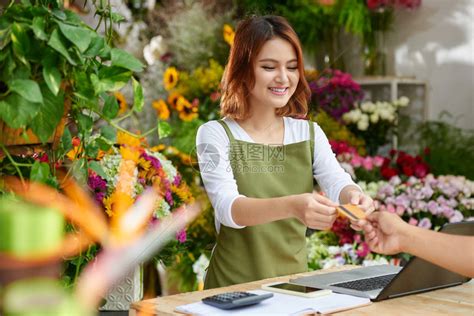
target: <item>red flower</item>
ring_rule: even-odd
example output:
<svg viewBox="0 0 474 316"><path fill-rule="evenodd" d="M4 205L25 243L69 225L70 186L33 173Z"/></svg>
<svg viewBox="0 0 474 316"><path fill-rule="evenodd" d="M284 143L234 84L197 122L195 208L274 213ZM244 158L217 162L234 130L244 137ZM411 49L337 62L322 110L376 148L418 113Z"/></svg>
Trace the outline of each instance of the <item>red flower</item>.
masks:
<svg viewBox="0 0 474 316"><path fill-rule="evenodd" d="M80 138L76 137L73 137L72 140L72 145L75 147L79 146L81 142Z"/></svg>
<svg viewBox="0 0 474 316"><path fill-rule="evenodd" d="M418 163L420 164L416 164L414 169L414 173L417 178L421 178L425 177L428 173L429 172L429 168L427 164L423 163Z"/></svg>
<svg viewBox="0 0 474 316"><path fill-rule="evenodd" d="M411 166L406 165L402 167L403 173L408 176L409 176L409 177L413 175L414 173L413 168L412 170Z"/></svg>
<svg viewBox="0 0 474 316"><path fill-rule="evenodd" d="M390 179L398 174L396 169L389 167L382 167L381 172L381 174L384 178L389 180Z"/></svg>

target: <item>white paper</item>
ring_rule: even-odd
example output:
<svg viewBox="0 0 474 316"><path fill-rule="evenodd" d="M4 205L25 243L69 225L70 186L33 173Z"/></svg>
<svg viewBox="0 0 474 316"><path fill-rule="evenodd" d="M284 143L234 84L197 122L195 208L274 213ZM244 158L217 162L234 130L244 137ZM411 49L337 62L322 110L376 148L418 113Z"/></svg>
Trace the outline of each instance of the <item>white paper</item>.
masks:
<svg viewBox="0 0 474 316"><path fill-rule="evenodd" d="M341 294L334 293L315 298L308 298L291 295L277 293L273 293L273 297L265 300L257 304L233 310L224 310L199 302L178 306L175 311L197 315L289 315L299 315L311 312L328 313L332 311L348 309L359 306L370 304L369 298L364 298ZM269 292L261 290L249 291L256 294L263 294Z"/></svg>

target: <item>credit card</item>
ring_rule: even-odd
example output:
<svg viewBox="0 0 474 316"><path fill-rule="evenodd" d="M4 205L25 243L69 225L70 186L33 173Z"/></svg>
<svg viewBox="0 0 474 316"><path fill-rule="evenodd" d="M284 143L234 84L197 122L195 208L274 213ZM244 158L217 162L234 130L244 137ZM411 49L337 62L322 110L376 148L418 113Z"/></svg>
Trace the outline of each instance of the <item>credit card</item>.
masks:
<svg viewBox="0 0 474 316"><path fill-rule="evenodd" d="M341 205L336 208L340 214L347 217L352 220L356 220L365 219L366 215L364 211L362 209L355 205L351 204L343 204L345 205Z"/></svg>

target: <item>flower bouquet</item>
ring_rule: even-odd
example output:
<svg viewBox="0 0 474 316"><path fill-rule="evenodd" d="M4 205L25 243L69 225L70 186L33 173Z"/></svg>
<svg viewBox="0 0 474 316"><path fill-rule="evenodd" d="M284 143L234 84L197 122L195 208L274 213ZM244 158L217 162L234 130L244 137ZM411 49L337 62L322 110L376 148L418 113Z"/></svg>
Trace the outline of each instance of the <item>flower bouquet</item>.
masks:
<svg viewBox="0 0 474 316"><path fill-rule="evenodd" d="M327 69L323 71L318 79L309 83L312 93L311 99L317 110L322 109L337 120L340 120L343 114L350 111L354 108L355 104L363 99L363 93L359 85L354 81L352 79L351 75L338 70Z"/></svg>
<svg viewBox="0 0 474 316"><path fill-rule="evenodd" d="M159 153L142 146L141 140L119 132L117 138L118 148L114 148L108 153L104 154L98 162L98 166L89 172L88 185L93 192L95 199L111 220L122 210L116 206L123 203L124 207L130 207L138 196L148 187L153 187L158 190L163 198L155 207L151 221L157 221L167 216L182 205L193 202L193 197L186 183L182 180L181 176L171 162ZM169 260L173 258L176 253L180 251L180 247L186 240L186 231L182 230L176 236L176 240L172 241L160 254L157 259L162 260L165 264L169 264ZM127 175L127 183L121 183L122 191L117 188L118 175L123 171Z"/></svg>
<svg viewBox="0 0 474 316"><path fill-rule="evenodd" d="M391 129L396 126L398 119L398 108L407 106L409 102L408 97L403 97L393 102L381 102L379 101L374 103L370 101L355 106L353 110L349 111L342 116L343 121L347 123L350 130L358 136L362 137L365 141L367 146L367 150L369 154L373 155L377 152L378 148L388 142L388 134Z"/></svg>

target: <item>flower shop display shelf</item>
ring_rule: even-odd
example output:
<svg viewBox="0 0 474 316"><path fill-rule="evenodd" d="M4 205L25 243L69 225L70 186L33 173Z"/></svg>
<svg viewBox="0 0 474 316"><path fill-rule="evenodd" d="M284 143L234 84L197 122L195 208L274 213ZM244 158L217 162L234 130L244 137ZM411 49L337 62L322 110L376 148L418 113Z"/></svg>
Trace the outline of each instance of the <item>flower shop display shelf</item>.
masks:
<svg viewBox="0 0 474 316"><path fill-rule="evenodd" d="M361 87L365 94L364 100L379 101L386 101L393 102L403 96L410 98L410 105L399 112L401 113L410 116L413 120L424 121L428 119L429 109L427 95L427 83L418 79L409 77L381 76L368 76L364 77L353 78Z"/></svg>

